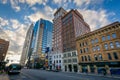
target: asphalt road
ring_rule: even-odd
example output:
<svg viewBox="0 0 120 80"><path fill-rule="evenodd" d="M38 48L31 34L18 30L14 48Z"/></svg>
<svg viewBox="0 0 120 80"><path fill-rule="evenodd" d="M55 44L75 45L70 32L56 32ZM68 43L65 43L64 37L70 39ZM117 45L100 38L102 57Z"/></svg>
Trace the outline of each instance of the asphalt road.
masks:
<svg viewBox="0 0 120 80"><path fill-rule="evenodd" d="M13 75L9 75L9 80L120 80L120 78L116 78L103 76L88 75L87 75L75 73L71 73L61 72L54 72L42 70L32 69L22 69L20 74Z"/></svg>

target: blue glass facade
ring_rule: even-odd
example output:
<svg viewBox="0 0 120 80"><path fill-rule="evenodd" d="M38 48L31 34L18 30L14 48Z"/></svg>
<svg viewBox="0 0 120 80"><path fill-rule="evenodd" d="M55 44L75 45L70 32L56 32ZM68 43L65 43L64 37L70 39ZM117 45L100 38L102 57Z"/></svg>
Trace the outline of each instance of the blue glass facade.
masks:
<svg viewBox="0 0 120 80"><path fill-rule="evenodd" d="M37 21L34 26L33 30L32 43L31 42L32 55L35 51L35 53L38 53L38 49L39 50L43 53L45 53L47 47L50 47L48 48L52 49L52 38L53 24L49 21L47 20L41 19Z"/></svg>

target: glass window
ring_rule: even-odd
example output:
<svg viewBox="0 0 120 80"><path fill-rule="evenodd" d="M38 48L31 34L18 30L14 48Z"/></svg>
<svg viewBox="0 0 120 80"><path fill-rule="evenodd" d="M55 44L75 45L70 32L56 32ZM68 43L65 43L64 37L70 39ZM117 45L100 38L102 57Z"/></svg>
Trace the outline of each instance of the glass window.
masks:
<svg viewBox="0 0 120 80"><path fill-rule="evenodd" d="M108 59L111 60L112 60L111 54L109 52L108 54Z"/></svg>
<svg viewBox="0 0 120 80"><path fill-rule="evenodd" d="M96 61L98 60L97 55L95 53L94 57Z"/></svg>
<svg viewBox="0 0 120 80"><path fill-rule="evenodd" d="M61 55L59 55L59 58L61 58Z"/></svg>
<svg viewBox="0 0 120 80"><path fill-rule="evenodd" d="M120 42L116 41L115 43L117 48L120 48Z"/></svg>
<svg viewBox="0 0 120 80"><path fill-rule="evenodd" d="M102 60L102 56L103 55L99 54L99 60Z"/></svg>
<svg viewBox="0 0 120 80"><path fill-rule="evenodd" d="M72 56L76 56L76 52L72 52Z"/></svg>
<svg viewBox="0 0 120 80"><path fill-rule="evenodd" d="M115 59L118 59L118 56L116 52L113 53Z"/></svg>
<svg viewBox="0 0 120 80"><path fill-rule="evenodd" d="M86 52L88 52L88 48L85 48Z"/></svg>
<svg viewBox="0 0 120 80"><path fill-rule="evenodd" d="M103 35L102 37L102 41L105 41L105 37Z"/></svg>
<svg viewBox="0 0 120 80"><path fill-rule="evenodd" d="M116 38L116 33L113 33L112 36L112 38Z"/></svg>
<svg viewBox="0 0 120 80"><path fill-rule="evenodd" d="M100 48L99 45L98 47L97 45L96 47L99 52Z"/></svg>
<svg viewBox="0 0 120 80"><path fill-rule="evenodd" d="M71 57L71 53L68 53L68 57Z"/></svg>
<svg viewBox="0 0 120 80"><path fill-rule="evenodd" d="M82 61L84 61L84 57L82 55L81 57Z"/></svg>
<svg viewBox="0 0 120 80"><path fill-rule="evenodd" d="M61 60L59 60L59 63L61 63Z"/></svg>
<svg viewBox="0 0 120 80"><path fill-rule="evenodd" d="M82 53L82 49L80 49L80 53Z"/></svg>
<svg viewBox="0 0 120 80"><path fill-rule="evenodd" d="M81 44L80 42L80 46L81 48Z"/></svg>
<svg viewBox="0 0 120 80"><path fill-rule="evenodd" d="M91 43L94 44L94 40L91 40Z"/></svg>
<svg viewBox="0 0 120 80"><path fill-rule="evenodd" d="M107 38L107 40L110 40L110 35L108 35Z"/></svg>
<svg viewBox="0 0 120 80"><path fill-rule="evenodd" d="M85 41L86 45L88 45L87 41L86 43Z"/></svg>
<svg viewBox="0 0 120 80"><path fill-rule="evenodd" d="M66 54L64 54L64 58L67 57Z"/></svg>
<svg viewBox="0 0 120 80"><path fill-rule="evenodd" d="M104 47L107 51L108 47L108 44L106 43L105 42Z"/></svg>
<svg viewBox="0 0 120 80"><path fill-rule="evenodd" d="M85 55L84 58L85 56L85 61L87 61L87 57Z"/></svg>
<svg viewBox="0 0 120 80"><path fill-rule="evenodd" d="M84 54L86 52L84 47Z"/></svg>
<svg viewBox="0 0 120 80"><path fill-rule="evenodd" d="M75 58L74 57L73 62L77 62L77 59Z"/></svg>
<svg viewBox="0 0 120 80"><path fill-rule="evenodd" d="M68 63L71 63L71 59L68 59Z"/></svg>
<svg viewBox="0 0 120 80"><path fill-rule="evenodd" d="M96 44L98 41L97 37L95 40Z"/></svg>
<svg viewBox="0 0 120 80"><path fill-rule="evenodd" d="M89 55L88 56L88 60L91 61L91 59Z"/></svg>
<svg viewBox="0 0 120 80"><path fill-rule="evenodd" d="M91 48L94 50L92 51L96 51L96 48L95 47Z"/></svg>
<svg viewBox="0 0 120 80"><path fill-rule="evenodd" d="M84 47L84 42L82 43L83 45Z"/></svg>
<svg viewBox="0 0 120 80"><path fill-rule="evenodd" d="M114 48L113 42L110 42L110 48Z"/></svg>

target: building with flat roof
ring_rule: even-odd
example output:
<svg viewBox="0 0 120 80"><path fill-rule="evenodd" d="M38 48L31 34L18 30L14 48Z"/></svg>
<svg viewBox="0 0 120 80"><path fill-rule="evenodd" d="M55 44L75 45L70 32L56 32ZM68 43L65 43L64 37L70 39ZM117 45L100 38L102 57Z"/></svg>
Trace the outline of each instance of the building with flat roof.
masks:
<svg viewBox="0 0 120 80"><path fill-rule="evenodd" d="M80 36L76 39L76 47L77 47L79 68L80 72L86 72L93 73L91 72L98 73L102 73L102 71L106 71L108 75L109 74L118 74L117 70L118 72L120 69L120 22L115 22L106 26L96 30Z"/></svg>

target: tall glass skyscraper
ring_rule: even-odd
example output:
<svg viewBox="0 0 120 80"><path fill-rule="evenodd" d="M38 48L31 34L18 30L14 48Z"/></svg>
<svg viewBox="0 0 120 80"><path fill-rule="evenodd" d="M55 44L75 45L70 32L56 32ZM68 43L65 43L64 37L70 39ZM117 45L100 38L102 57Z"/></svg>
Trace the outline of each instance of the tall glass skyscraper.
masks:
<svg viewBox="0 0 120 80"><path fill-rule="evenodd" d="M42 19L41 19L39 20L35 23L33 30L32 42L31 46L32 52L32 56L33 55L37 57L38 57L42 54L45 54L46 48L50 47L48 48L51 49L52 49L52 37L53 25L50 21Z"/></svg>

